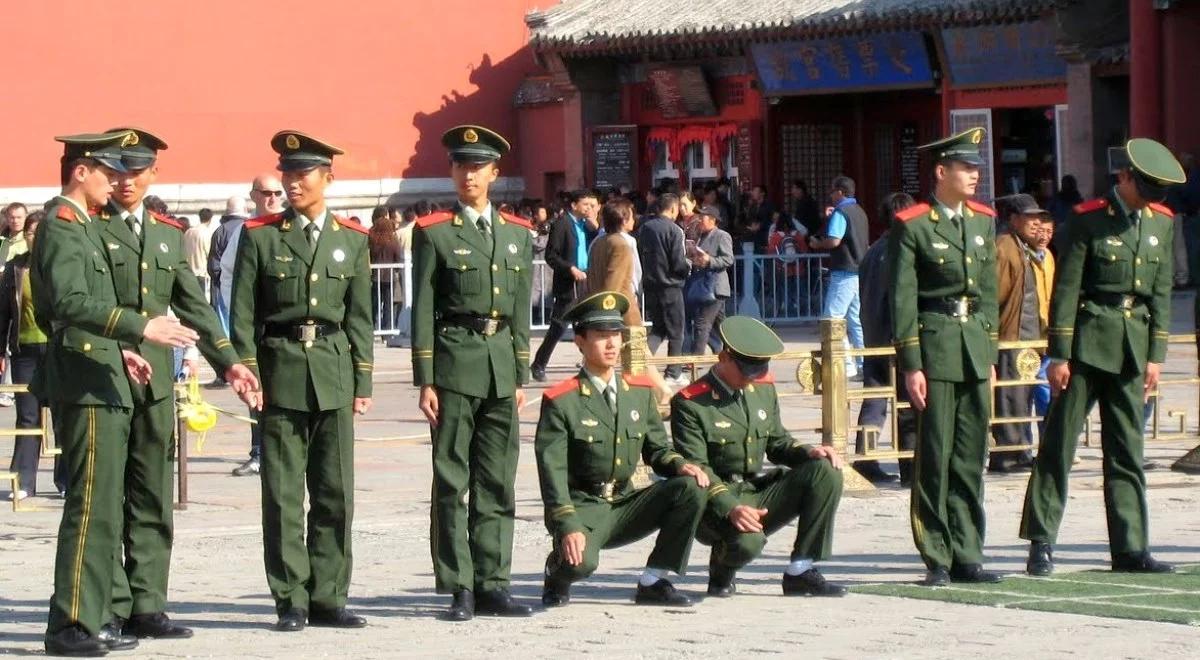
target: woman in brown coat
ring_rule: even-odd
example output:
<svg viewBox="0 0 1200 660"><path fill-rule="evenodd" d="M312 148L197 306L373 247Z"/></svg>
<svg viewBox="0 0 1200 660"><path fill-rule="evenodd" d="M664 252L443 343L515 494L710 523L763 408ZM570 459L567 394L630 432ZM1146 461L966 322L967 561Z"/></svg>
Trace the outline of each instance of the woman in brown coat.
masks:
<svg viewBox="0 0 1200 660"><path fill-rule="evenodd" d="M641 283L641 271L636 242L630 233L635 222L634 207L628 200L621 198L606 203L601 210L600 218L605 233L594 241L590 249L587 282L589 294L604 291L616 291L626 296L632 302L624 317L626 327L641 327L643 323L637 296Z"/></svg>

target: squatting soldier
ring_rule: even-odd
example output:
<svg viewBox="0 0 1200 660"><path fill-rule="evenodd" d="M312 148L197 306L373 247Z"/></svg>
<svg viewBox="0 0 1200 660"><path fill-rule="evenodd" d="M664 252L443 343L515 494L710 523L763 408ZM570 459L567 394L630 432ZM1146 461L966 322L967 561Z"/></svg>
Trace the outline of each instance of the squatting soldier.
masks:
<svg viewBox="0 0 1200 660"><path fill-rule="evenodd" d="M121 160L121 143L132 139L132 132L56 137L65 145L61 163L62 194L50 202L46 220L38 227L30 274L36 317L49 338L46 355L31 384L30 391L50 404L57 438L67 464L68 484L56 549L54 587L45 640L46 652L55 655L100 655L137 646L137 639L110 626L115 563L121 548L126 459L134 406L130 378L145 382L151 365L135 353L122 351L122 344L137 345L146 341L165 346L187 346L196 340L196 333L166 315L149 318L133 308L119 306L99 222L91 220L87 209L106 205L117 173L126 170Z"/></svg>
<svg viewBox="0 0 1200 660"><path fill-rule="evenodd" d="M570 583L589 577L597 568L601 549L623 546L660 530L653 550L638 583L635 600L640 604L690 606L692 601L665 578L668 572L685 573L693 537L707 501L708 475L673 450L659 415L651 377L625 375L618 379L614 369L620 358L624 314L630 309L630 301L618 292L601 291L577 302L563 317L574 326L574 341L582 353L584 365L579 374L548 389L544 394L535 445L546 524L553 538L553 549L548 557L542 603L549 607L568 604ZM630 483L640 458L666 479L639 491Z"/></svg>
<svg viewBox="0 0 1200 660"><path fill-rule="evenodd" d="M447 131L441 140L450 153L450 169L459 199L453 212L437 212L418 219L414 239L412 338L414 384L420 387L420 407L430 423L433 446L433 486L431 512L431 548L437 592L454 594L446 619L465 622L477 613L502 616L529 616L533 609L514 600L509 591L515 508L514 487L518 456L518 413L525 400L522 385L528 381L529 320L532 262L531 224L516 216L499 213L488 200L488 190L499 174L497 162L510 147L503 137L480 126L460 126Z"/></svg>
<svg viewBox="0 0 1200 660"><path fill-rule="evenodd" d="M1143 404L1156 390L1167 349L1171 305L1173 224L1171 211L1162 205L1168 186L1185 182L1184 170L1167 149L1153 140L1137 138L1128 141L1116 185L1103 197L1077 205L1067 225L1051 307L1047 378L1056 397L1052 402L1025 500L1020 537L1032 541L1026 571L1040 577L1053 573L1052 551L1066 502L1068 476L1083 423L1095 403L1100 403L1105 501L1113 571L1163 573L1174 568L1153 558L1148 551L1148 515L1143 468L1144 430Z"/></svg>
<svg viewBox="0 0 1200 660"><path fill-rule="evenodd" d="M298 631L306 626L363 627L367 621L345 609L352 565L353 467L354 414L365 414L372 404L373 335L366 228L329 212L324 191L333 180L332 159L344 152L314 137L286 129L271 139L290 206L287 211L246 221L239 243L233 282L231 313L232 342L243 362L260 375L263 391L244 398L261 411L264 554L267 577L279 617L277 631ZM310 503L306 529L304 506L306 480Z"/></svg>
<svg viewBox="0 0 1200 660"><path fill-rule="evenodd" d="M928 570L924 584L941 587L951 582L996 582L1000 575L981 568L985 518L982 501L984 462L987 456L991 401L990 382L998 353L997 270L995 264L995 211L971 199L979 179L980 147L986 131L976 127L920 148L933 156L935 185L933 199L900 212L890 238L892 307L897 358L912 405L919 411L919 436L914 458L911 517L914 541Z"/></svg>
<svg viewBox="0 0 1200 660"><path fill-rule="evenodd" d="M830 557L834 518L842 491L842 458L829 446L810 447L793 438L783 427L774 381L769 372L769 360L784 350L779 336L756 319L736 315L725 320L718 329L725 347L719 354L719 362L701 379L678 392L671 400L671 426L675 446L685 459L701 466L709 478L707 509L698 529L697 539L712 547L709 564L708 595L727 598L735 593L735 572L761 554L768 536L796 519L798 530L782 580L783 595L842 596L846 588L827 582L812 562ZM765 471L764 456L778 467Z"/></svg>
<svg viewBox="0 0 1200 660"><path fill-rule="evenodd" d="M172 349L144 341L132 349L149 362L152 370L149 383L131 388L134 402L125 469L124 556L118 553L114 573L113 609L114 627L139 638L190 638L192 630L172 623L165 612L173 531L174 365ZM143 316L164 314L172 308L183 323L201 333L198 348L238 393L258 389L258 383L249 369L240 363L200 285L188 266L182 247L183 226L172 219L146 210L141 201L157 176L157 152L168 147L164 141L143 129L113 129L132 132L122 143L122 161L127 171L118 174L109 204L99 214L100 235L103 239L119 305L139 311Z"/></svg>

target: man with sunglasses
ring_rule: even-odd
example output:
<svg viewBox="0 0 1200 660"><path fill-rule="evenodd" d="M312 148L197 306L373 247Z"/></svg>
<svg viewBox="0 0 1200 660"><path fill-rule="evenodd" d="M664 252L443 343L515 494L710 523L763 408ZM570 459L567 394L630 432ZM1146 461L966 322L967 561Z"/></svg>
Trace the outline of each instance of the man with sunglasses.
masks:
<svg viewBox="0 0 1200 660"><path fill-rule="evenodd" d="M1103 197L1078 204L1066 225L1065 249L1060 254L1050 316L1047 377L1054 395L1026 496L1020 536L1031 542L1026 572L1034 576L1049 576L1054 570L1052 550L1066 503L1068 477L1080 432L1093 405L1100 403L1104 488L1113 572L1172 573L1173 567L1152 557L1148 549L1148 517L1143 460L1144 439L1143 406L1156 391L1169 337L1172 279L1173 213L1163 203L1169 186L1187 181L1182 167L1165 146L1146 138L1128 140L1116 172L1117 184Z"/></svg>
<svg viewBox="0 0 1200 660"><path fill-rule="evenodd" d="M761 554L768 536L796 520L798 529L781 583L784 596L843 596L846 587L829 583L812 563L830 557L834 517L842 492L842 459L831 446L808 446L793 438L783 426L774 380L769 370L770 359L784 351L783 343L773 331L755 318L734 316L723 321L719 330L724 346L718 357L719 361L704 377L678 392L671 400L671 428L676 449L687 461L700 466L708 476L708 505L697 532L697 540L712 547L709 565L708 595L727 598L736 592L735 572ZM764 456L776 467L768 470L764 465Z"/></svg>

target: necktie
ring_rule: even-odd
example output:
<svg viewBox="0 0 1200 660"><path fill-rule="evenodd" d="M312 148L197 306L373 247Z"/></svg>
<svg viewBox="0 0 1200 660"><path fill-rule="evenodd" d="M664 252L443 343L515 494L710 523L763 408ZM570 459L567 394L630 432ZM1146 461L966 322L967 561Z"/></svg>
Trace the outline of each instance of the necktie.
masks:
<svg viewBox="0 0 1200 660"><path fill-rule="evenodd" d="M606 400L610 408L613 412L615 416L617 409L617 396L615 388L610 385L606 387L604 392Z"/></svg>
<svg viewBox="0 0 1200 660"><path fill-rule="evenodd" d="M316 223L310 221L305 227L304 229L310 250L315 251L317 239L316 233L317 227Z"/></svg>
<svg viewBox="0 0 1200 660"><path fill-rule="evenodd" d="M141 237L141 224L138 218L133 214L126 215L126 223L136 236Z"/></svg>

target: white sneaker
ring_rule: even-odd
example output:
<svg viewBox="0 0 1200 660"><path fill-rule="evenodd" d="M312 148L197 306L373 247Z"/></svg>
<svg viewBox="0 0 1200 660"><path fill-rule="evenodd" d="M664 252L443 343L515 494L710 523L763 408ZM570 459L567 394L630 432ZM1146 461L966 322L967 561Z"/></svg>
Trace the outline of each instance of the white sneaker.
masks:
<svg viewBox="0 0 1200 660"><path fill-rule="evenodd" d="M14 493L10 492L8 498L10 501L14 499L18 501L26 499L29 495L28 491L23 490L19 490Z"/></svg>
<svg viewBox="0 0 1200 660"><path fill-rule="evenodd" d="M674 387L684 387L691 384L691 380L685 375L682 374L676 377L664 377L664 382Z"/></svg>
<svg viewBox="0 0 1200 660"><path fill-rule="evenodd" d="M10 407L14 405L14 395L10 393L4 392L6 393L0 393L0 407Z"/></svg>

